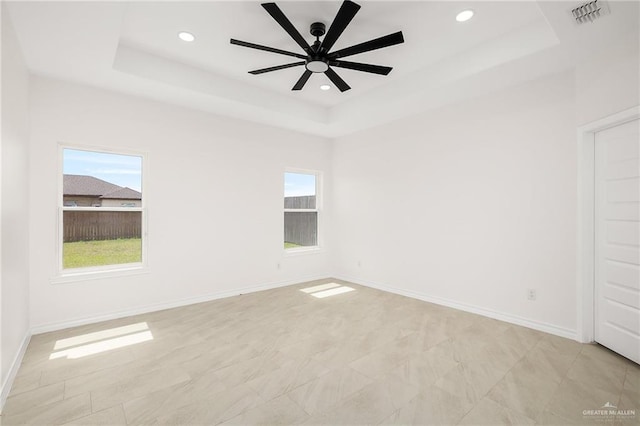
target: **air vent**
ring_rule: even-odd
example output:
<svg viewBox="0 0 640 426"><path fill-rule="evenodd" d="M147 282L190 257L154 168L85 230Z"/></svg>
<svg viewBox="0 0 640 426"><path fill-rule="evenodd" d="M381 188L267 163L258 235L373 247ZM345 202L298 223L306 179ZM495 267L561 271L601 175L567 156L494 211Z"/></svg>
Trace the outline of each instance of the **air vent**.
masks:
<svg viewBox="0 0 640 426"><path fill-rule="evenodd" d="M571 12L577 24L582 24L588 22L592 22L597 19L609 13L609 9L607 3L603 0L594 0L587 3L585 3L571 10Z"/></svg>

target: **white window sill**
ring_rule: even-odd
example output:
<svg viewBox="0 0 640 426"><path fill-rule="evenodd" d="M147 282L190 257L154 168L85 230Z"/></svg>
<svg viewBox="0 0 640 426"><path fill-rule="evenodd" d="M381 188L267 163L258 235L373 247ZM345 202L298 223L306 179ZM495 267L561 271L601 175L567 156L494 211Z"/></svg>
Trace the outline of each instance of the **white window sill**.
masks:
<svg viewBox="0 0 640 426"><path fill-rule="evenodd" d="M321 247L317 246L312 247L295 248L285 249L284 251L284 255L285 257L294 256L306 255L317 254L321 253L323 251Z"/></svg>
<svg viewBox="0 0 640 426"><path fill-rule="evenodd" d="M103 270L83 270L64 272L50 279L50 284L65 284L83 281L105 279L136 275L147 274L150 272L147 266L123 266L123 268Z"/></svg>

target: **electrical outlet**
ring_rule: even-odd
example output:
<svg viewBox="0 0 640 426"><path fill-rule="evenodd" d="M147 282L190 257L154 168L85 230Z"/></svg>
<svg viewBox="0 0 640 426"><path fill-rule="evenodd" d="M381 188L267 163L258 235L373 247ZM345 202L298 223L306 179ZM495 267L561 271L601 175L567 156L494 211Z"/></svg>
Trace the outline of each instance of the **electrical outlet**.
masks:
<svg viewBox="0 0 640 426"><path fill-rule="evenodd" d="M357 262L357 266L360 268L362 265L362 263L359 259Z"/></svg>
<svg viewBox="0 0 640 426"><path fill-rule="evenodd" d="M278 270L282 269L281 268L281 265L278 261L277 265L276 265Z"/></svg>
<svg viewBox="0 0 640 426"><path fill-rule="evenodd" d="M535 301L536 299L536 290L534 289L527 289L527 299L531 301Z"/></svg>

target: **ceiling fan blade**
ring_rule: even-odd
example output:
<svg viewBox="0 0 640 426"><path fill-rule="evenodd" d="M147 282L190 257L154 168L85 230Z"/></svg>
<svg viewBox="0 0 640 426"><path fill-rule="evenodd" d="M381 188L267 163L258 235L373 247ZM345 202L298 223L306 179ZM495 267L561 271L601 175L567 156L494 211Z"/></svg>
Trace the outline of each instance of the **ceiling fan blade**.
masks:
<svg viewBox="0 0 640 426"><path fill-rule="evenodd" d="M312 74L312 72L308 70L305 70L304 72L292 89L293 91L297 91L302 90L302 89Z"/></svg>
<svg viewBox="0 0 640 426"><path fill-rule="evenodd" d="M391 67L360 63L351 62L343 61L337 60L339 61L330 61L329 64L331 66L371 73L383 75L388 75L393 68Z"/></svg>
<svg viewBox="0 0 640 426"><path fill-rule="evenodd" d="M303 65L305 64L305 60L300 62L292 63L261 69L250 71L248 72L251 74L256 75L269 72L274 71L285 69L298 66Z"/></svg>
<svg viewBox="0 0 640 426"><path fill-rule="evenodd" d="M307 56L300 54L295 53L286 51L279 49L247 42L242 41L234 39L231 39L230 42L232 44L250 48L266 51L268 52L291 56L301 59L306 59Z"/></svg>
<svg viewBox="0 0 640 426"><path fill-rule="evenodd" d="M311 49L308 43L275 3L263 3L262 6L294 40L301 48L307 52Z"/></svg>
<svg viewBox="0 0 640 426"><path fill-rule="evenodd" d="M336 73L330 68L325 72L325 74L334 84L341 92L343 92L351 89L351 87Z"/></svg>
<svg viewBox="0 0 640 426"><path fill-rule="evenodd" d="M336 59L383 48L399 44L404 42L402 31L391 34L388 35L339 50L330 54L329 59Z"/></svg>
<svg viewBox="0 0 640 426"><path fill-rule="evenodd" d="M322 42L321 46L325 51L329 51L359 10L361 6L349 0L345 0L341 6L337 14L327 32Z"/></svg>

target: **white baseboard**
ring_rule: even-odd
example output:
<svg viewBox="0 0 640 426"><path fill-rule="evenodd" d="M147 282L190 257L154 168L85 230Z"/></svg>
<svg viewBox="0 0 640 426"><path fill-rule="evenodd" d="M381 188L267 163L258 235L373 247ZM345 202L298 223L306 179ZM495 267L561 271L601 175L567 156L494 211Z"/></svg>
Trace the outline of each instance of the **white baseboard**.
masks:
<svg viewBox="0 0 640 426"><path fill-rule="evenodd" d="M444 298L407 290L400 289L382 284L343 276L336 276L336 278L351 282L357 284L428 302L484 316L506 322L522 326L573 340L579 341L577 331L544 322L529 319L515 315L501 312Z"/></svg>
<svg viewBox="0 0 640 426"><path fill-rule="evenodd" d="M27 331L20 346L19 350L15 357L7 375L0 389L0 414L4 407L7 398L9 394L19 368L22 362L25 353L31 338L31 333Z"/></svg>
<svg viewBox="0 0 640 426"><path fill-rule="evenodd" d="M257 286L253 286L227 291L208 294L200 296L182 299L134 308L126 310L89 317L77 318L54 323L36 325L31 328L31 334L34 335L89 324L157 311L210 301L245 294L277 288L322 279L326 279L329 275L315 276L303 277L293 280L282 281L269 283Z"/></svg>

